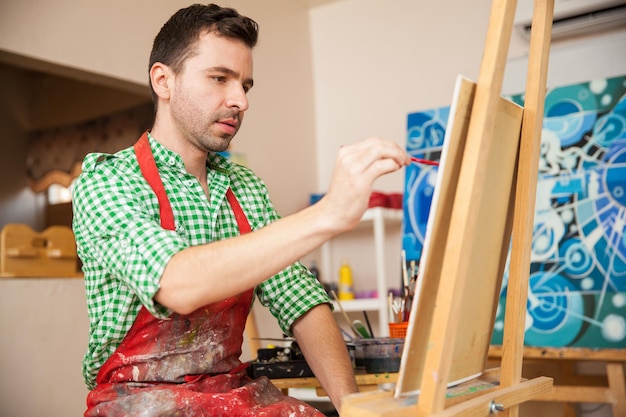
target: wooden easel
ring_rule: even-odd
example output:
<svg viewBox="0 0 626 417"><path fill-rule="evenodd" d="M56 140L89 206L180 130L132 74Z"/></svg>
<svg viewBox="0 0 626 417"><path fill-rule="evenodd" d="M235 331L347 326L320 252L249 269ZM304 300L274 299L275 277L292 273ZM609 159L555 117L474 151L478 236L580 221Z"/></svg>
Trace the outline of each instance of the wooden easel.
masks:
<svg viewBox="0 0 626 417"><path fill-rule="evenodd" d="M478 82L474 84L462 79L458 82L445 141L420 269L418 300L413 306L395 395L389 392L365 393L347 397L342 404L342 416L485 416L502 411L511 416L518 415L518 405L552 390L552 380L543 376L523 382L521 376L524 328L539 155L554 0L535 0L524 111L502 98L500 94L517 0L493 0L490 20ZM510 243L512 243L501 369L485 371L485 367L504 266Z"/></svg>
<svg viewBox="0 0 626 417"><path fill-rule="evenodd" d="M553 389L549 392L536 397L533 401L550 402L564 402L564 417L575 417L579 414L573 404L589 403L598 404L610 404L614 416L626 416L626 383L624 367L626 360L626 349L598 349L565 347L561 348L541 347L530 347L526 346L523 352L524 363L531 366L537 364L541 365L542 373L546 373L544 366L556 365L556 371ZM582 363L599 363L605 366L606 376L598 375L580 375L574 367ZM503 346L490 346L488 357L492 360L501 360L503 353Z"/></svg>

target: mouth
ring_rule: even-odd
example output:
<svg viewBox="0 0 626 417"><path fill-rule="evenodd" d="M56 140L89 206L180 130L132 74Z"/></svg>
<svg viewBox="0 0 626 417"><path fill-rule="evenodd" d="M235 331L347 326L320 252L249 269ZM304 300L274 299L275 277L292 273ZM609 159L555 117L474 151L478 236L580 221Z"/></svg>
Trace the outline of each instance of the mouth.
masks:
<svg viewBox="0 0 626 417"><path fill-rule="evenodd" d="M235 134L238 129L239 125L239 121L236 119L231 119L233 118L229 119L222 119L217 121L216 124L226 133L230 135L231 135Z"/></svg>

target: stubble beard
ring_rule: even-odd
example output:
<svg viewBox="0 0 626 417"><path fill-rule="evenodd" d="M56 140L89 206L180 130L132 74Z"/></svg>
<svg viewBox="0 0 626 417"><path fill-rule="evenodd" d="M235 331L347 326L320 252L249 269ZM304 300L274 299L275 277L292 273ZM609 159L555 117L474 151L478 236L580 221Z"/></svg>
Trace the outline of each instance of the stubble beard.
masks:
<svg viewBox="0 0 626 417"><path fill-rule="evenodd" d="M215 124L220 120L231 118L237 118L237 116L231 113L221 112L212 115L210 123L202 125L200 124L195 124L189 131L190 135L197 146L206 152L221 152L226 151L229 147L230 143L235 136L239 129L239 126L233 135L219 132L219 127Z"/></svg>
<svg viewBox="0 0 626 417"><path fill-rule="evenodd" d="M183 132L186 131L186 135L189 141L193 142L192 144L206 152L222 152L227 150L231 141L238 131L241 125L241 116L240 112L234 110L224 109L217 110L208 114L203 112L187 95L181 94L177 94L171 103L172 111L172 116ZM235 119L239 121L236 131L232 134L224 133L217 124L219 120L225 120L228 119Z"/></svg>
<svg viewBox="0 0 626 417"><path fill-rule="evenodd" d="M230 143L235 136L238 131L238 128L233 135L225 134L216 134L211 131L211 129L214 125L215 121L209 126L208 132L200 136L200 142L206 151L211 152L221 152L226 151L229 147Z"/></svg>

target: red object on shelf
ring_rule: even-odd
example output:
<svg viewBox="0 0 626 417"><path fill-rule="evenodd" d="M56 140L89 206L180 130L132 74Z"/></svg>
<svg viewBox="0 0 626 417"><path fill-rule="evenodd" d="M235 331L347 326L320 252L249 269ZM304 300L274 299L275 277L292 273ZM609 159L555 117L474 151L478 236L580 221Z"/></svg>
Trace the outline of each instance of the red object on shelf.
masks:
<svg viewBox="0 0 626 417"><path fill-rule="evenodd" d="M375 191L371 193L368 206L370 208L378 207L382 207L394 209L402 209L403 203L403 193L386 193Z"/></svg>
<svg viewBox="0 0 626 417"><path fill-rule="evenodd" d="M394 209L402 209L403 205L403 194L401 193L391 193L387 195L387 202L386 207Z"/></svg>
<svg viewBox="0 0 626 417"><path fill-rule="evenodd" d="M369 208L378 207L386 207L387 203L387 195L384 193L376 191L375 191L371 193L368 206Z"/></svg>

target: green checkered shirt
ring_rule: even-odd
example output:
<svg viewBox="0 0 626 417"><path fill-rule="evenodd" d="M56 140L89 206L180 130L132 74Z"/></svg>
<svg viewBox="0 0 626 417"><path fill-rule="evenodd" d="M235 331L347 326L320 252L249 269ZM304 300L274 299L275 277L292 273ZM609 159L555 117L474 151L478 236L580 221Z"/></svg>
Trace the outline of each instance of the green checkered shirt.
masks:
<svg viewBox="0 0 626 417"><path fill-rule="evenodd" d="M85 158L81 174L76 181L73 190L74 230L79 256L83 264L90 328L88 350L83 361L83 376L88 387L93 390L99 369L120 344L143 305L156 317L165 318L171 313L152 299L159 288L160 277L172 256L183 249L239 235L237 223L225 195L229 185L243 209L253 230L257 230L280 218L269 199L265 185L251 170L233 163L219 155L211 154L207 160L210 202L195 177L186 172L181 157L167 149L149 136L155 160L174 213L176 231L164 230L160 225L158 200L142 175L132 147L113 154L90 154ZM315 278L299 261L256 287L256 294L262 304L268 307L286 334L291 334L290 328L294 321L315 305L330 302L328 296Z"/></svg>

